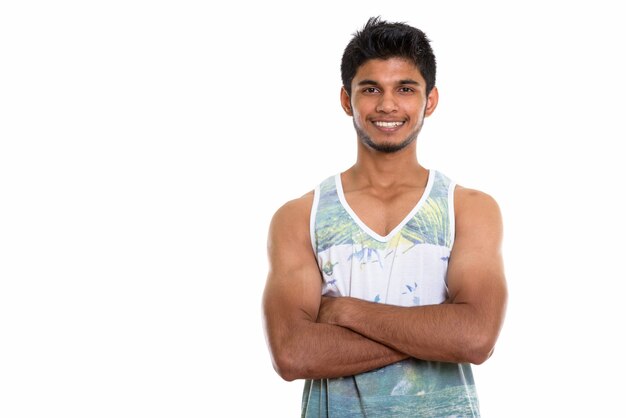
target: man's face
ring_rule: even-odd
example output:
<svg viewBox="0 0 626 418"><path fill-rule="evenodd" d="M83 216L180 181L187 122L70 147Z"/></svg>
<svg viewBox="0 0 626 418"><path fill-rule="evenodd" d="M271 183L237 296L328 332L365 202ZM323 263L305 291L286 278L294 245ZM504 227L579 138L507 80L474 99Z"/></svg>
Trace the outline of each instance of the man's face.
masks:
<svg viewBox="0 0 626 418"><path fill-rule="evenodd" d="M397 152L414 143L422 126L424 118L433 112L437 103L437 91L435 87L427 97L425 92L426 83L417 67L411 62L403 58L394 58L384 59L374 59L367 61L359 67L352 82L352 96L348 97L347 93L342 88L341 101L347 114L353 116L353 121L359 140L368 147L377 151L388 153Z"/></svg>

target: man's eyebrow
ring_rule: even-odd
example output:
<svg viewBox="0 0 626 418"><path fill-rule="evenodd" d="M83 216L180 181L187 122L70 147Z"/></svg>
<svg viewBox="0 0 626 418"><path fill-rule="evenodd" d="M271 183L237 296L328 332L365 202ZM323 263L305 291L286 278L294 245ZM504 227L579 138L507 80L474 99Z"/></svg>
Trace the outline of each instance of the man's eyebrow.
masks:
<svg viewBox="0 0 626 418"><path fill-rule="evenodd" d="M420 85L420 83L418 81L410 79L399 80L399 84Z"/></svg>
<svg viewBox="0 0 626 418"><path fill-rule="evenodd" d="M364 79L364 80L359 81L357 85L361 86L364 85L378 85L378 82L377 82L373 80L368 79Z"/></svg>
<svg viewBox="0 0 626 418"><path fill-rule="evenodd" d="M359 86L367 85L371 85L378 86L379 84L378 82L370 79L365 79L360 81L356 84ZM399 80L398 84L401 85L419 85L421 84L417 81L412 79L401 79L403 80Z"/></svg>

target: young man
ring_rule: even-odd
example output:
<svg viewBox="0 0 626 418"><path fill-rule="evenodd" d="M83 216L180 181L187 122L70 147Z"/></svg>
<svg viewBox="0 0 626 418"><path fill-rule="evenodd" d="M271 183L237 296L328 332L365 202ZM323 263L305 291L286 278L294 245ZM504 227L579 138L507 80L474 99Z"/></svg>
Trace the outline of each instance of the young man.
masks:
<svg viewBox="0 0 626 418"><path fill-rule="evenodd" d="M342 60L341 105L348 116L352 117L358 140L357 162L348 170L323 181L315 190L280 207L271 221L268 244L270 267L263 302L266 337L276 372L286 380L306 379L301 415L308 417L345 416L389 417L438 416L480 416L470 363L481 364L491 355L503 322L507 295L501 252L502 223L498 205L489 195L457 185L440 172L422 167L416 159L416 141L425 117L434 113L438 100L435 58L426 35L415 27L371 18L346 47Z"/></svg>

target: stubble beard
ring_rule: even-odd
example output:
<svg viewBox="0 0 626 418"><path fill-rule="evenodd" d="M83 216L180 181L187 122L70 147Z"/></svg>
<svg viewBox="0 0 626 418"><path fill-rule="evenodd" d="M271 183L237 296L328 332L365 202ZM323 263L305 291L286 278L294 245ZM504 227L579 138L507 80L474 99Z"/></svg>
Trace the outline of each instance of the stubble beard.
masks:
<svg viewBox="0 0 626 418"><path fill-rule="evenodd" d="M407 147L415 141L420 131L424 121L423 118L419 128L415 132L411 134L403 141L397 144L388 142L376 143L368 136L364 130L359 127L353 117L353 124L360 142L372 149L379 152L388 154L395 153L402 150Z"/></svg>

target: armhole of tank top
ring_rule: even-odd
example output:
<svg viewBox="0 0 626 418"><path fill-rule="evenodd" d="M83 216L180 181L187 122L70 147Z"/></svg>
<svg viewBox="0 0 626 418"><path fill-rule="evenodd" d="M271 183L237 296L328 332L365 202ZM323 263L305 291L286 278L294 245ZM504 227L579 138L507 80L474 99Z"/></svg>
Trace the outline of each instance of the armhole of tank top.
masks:
<svg viewBox="0 0 626 418"><path fill-rule="evenodd" d="M311 243L314 254L316 254L317 247L315 230L317 209L318 207L320 196L320 185L315 186L313 202L311 210L309 227L310 229L310 235Z"/></svg>
<svg viewBox="0 0 626 418"><path fill-rule="evenodd" d="M454 181L451 181L449 186L448 193L448 208L449 216L450 238L450 251L452 248L454 243L455 237L455 220L454 199L454 195L456 184Z"/></svg>

